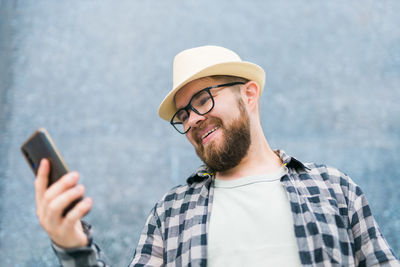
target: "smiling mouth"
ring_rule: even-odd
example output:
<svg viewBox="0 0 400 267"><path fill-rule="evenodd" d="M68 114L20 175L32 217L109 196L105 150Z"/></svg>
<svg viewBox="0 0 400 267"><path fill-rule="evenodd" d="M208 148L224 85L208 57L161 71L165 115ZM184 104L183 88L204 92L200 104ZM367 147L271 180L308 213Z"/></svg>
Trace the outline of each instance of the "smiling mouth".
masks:
<svg viewBox="0 0 400 267"><path fill-rule="evenodd" d="M219 128L218 126L205 133L201 136L201 140L202 140L215 131Z"/></svg>

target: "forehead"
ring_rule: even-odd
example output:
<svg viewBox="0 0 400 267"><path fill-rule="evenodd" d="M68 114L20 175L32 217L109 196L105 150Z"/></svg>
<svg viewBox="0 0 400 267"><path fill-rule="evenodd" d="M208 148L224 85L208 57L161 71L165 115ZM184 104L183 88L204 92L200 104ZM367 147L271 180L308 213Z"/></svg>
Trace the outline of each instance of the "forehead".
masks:
<svg viewBox="0 0 400 267"><path fill-rule="evenodd" d="M177 109L184 107L190 100L193 95L203 89L207 87L215 85L217 82L217 80L213 78L209 77L204 77L206 78L201 78L193 81L187 84L183 87L175 94L174 98L174 102Z"/></svg>

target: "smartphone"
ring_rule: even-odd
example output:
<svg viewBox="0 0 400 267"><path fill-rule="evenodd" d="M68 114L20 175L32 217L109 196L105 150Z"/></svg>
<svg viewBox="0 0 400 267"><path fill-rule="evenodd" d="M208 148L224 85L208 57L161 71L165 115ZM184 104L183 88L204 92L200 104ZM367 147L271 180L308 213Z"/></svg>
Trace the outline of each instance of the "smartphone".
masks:
<svg viewBox="0 0 400 267"><path fill-rule="evenodd" d="M43 158L47 158L50 163L50 167L49 180L48 187L54 183L64 175L68 173L69 171L64 161L56 147L48 131L44 128L39 128L25 141L21 147L22 153L36 177L40 162ZM63 216L81 200L83 199L81 197L70 204L63 212Z"/></svg>

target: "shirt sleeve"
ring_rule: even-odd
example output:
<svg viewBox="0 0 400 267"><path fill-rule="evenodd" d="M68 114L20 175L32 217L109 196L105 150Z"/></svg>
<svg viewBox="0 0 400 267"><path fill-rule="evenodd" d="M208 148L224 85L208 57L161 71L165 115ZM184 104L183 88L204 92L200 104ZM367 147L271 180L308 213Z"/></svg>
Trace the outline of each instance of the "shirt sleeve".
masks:
<svg viewBox="0 0 400 267"><path fill-rule="evenodd" d="M372 214L366 198L361 189L350 180L349 197L349 212L350 226L353 234L354 242L354 250L356 266L373 266L377 265L384 266L400 266L393 252L381 232Z"/></svg>
<svg viewBox="0 0 400 267"><path fill-rule="evenodd" d="M137 248L136 248L134 256L129 266L131 267L136 266L164 266L163 242L160 228L162 223L156 213L156 207L154 207L147 219L145 226L142 230ZM106 267L110 266L108 260L99 247L93 242L90 229L91 227L88 223L81 221L85 232L88 236L89 242L89 246L67 249L57 246L53 241L52 247L60 262L61 266L66 267L79 267L83 266L88 267Z"/></svg>
<svg viewBox="0 0 400 267"><path fill-rule="evenodd" d="M136 249L134 257L129 266L131 267L136 266L164 266L164 245L161 232L161 222L156 212L156 207L154 207L147 219L145 226L142 231L140 237L138 245Z"/></svg>
<svg viewBox="0 0 400 267"><path fill-rule="evenodd" d="M61 266L66 267L76 267L80 266L91 267L103 267L110 266L106 257L99 247L92 241L92 236L90 231L91 227L87 222L81 221L84 231L88 237L89 245L85 247L79 247L75 248L67 249L60 247L53 242L52 243L52 247L54 251L60 262Z"/></svg>
<svg viewBox="0 0 400 267"><path fill-rule="evenodd" d="M109 266L102 255L103 254L99 248L96 244L92 243L91 246L75 248L73 249L65 249L60 247L53 243L52 244L53 250L54 250L60 262L61 266L66 267L78 267L82 266L93 267L104 267Z"/></svg>

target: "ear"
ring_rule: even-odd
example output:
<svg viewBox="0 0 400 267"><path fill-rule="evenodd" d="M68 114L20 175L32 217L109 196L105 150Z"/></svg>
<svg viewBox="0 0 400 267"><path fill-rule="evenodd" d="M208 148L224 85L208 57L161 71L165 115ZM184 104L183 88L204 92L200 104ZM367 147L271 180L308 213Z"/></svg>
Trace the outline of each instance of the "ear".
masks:
<svg viewBox="0 0 400 267"><path fill-rule="evenodd" d="M256 110L257 108L259 98L260 90L260 89L257 83L253 81L248 81L242 88L242 94L243 100L250 110Z"/></svg>

